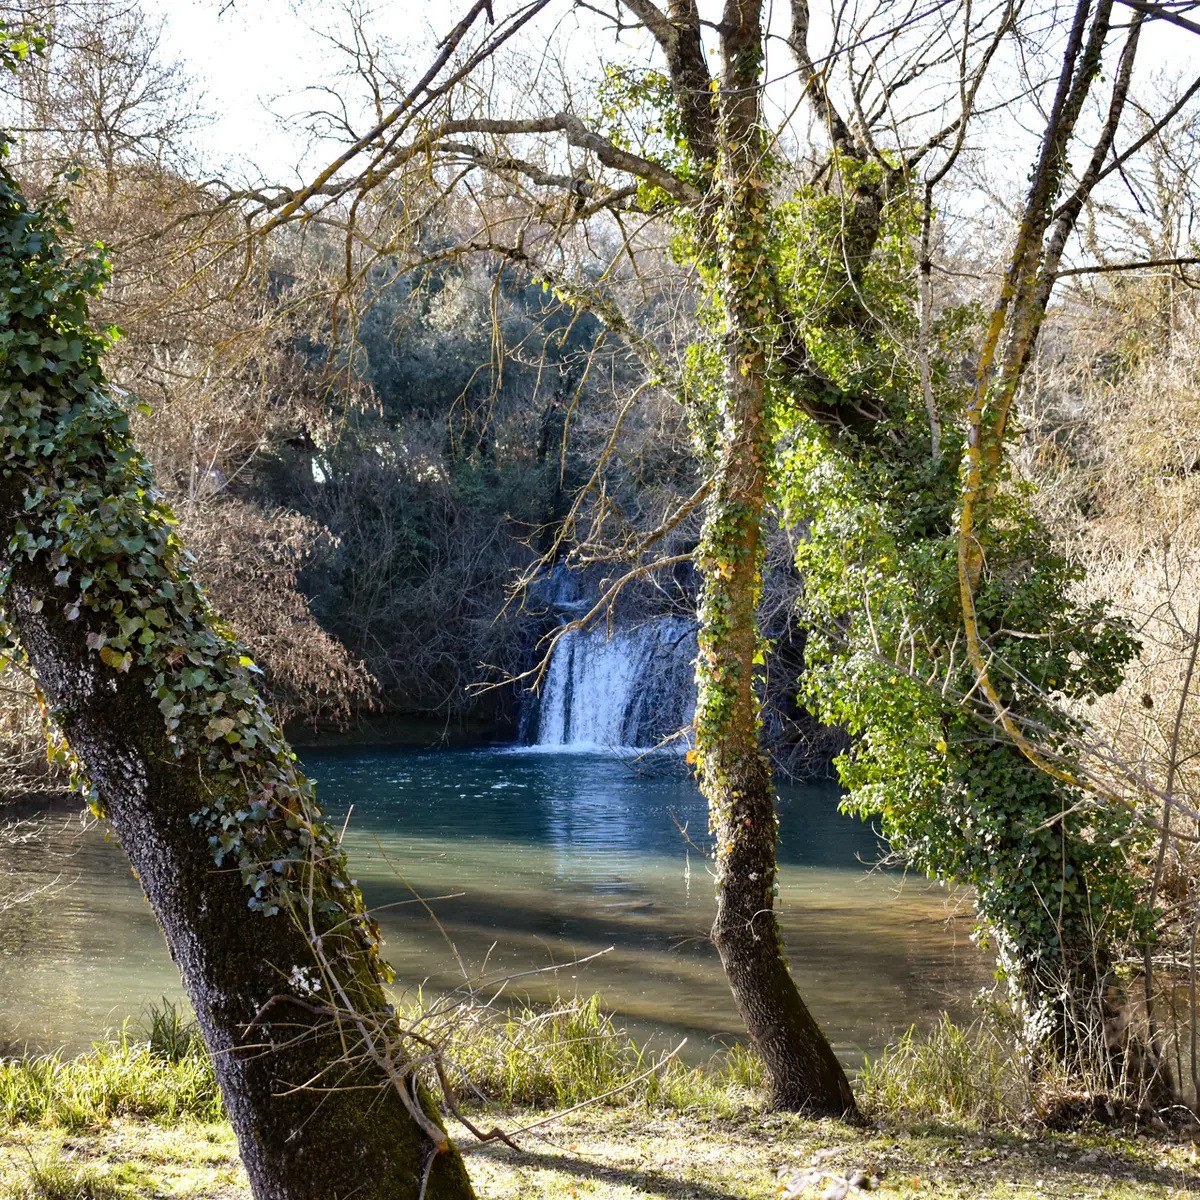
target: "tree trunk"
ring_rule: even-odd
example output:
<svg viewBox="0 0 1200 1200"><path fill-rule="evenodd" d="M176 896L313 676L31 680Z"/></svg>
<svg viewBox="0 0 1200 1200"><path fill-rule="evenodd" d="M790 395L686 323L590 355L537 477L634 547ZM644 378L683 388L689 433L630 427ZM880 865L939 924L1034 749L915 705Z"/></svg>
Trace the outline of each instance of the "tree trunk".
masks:
<svg viewBox="0 0 1200 1200"><path fill-rule="evenodd" d="M92 785L159 920L204 1034L256 1200L468 1200L473 1194L464 1166L413 1073L387 1000L374 930L306 781L251 685L253 665L189 577L185 554L129 436L127 413L108 390L99 361L107 343L88 328L88 303L105 274L97 262L68 263L60 245L61 216L31 214L12 181L0 170L0 455L0 639L26 658L79 771Z"/></svg>
<svg viewBox="0 0 1200 1200"><path fill-rule="evenodd" d="M699 553L702 580L696 733L698 762L715 841L717 912L712 933L742 1018L769 1073L775 1106L822 1115L853 1115L856 1106L846 1076L790 976L773 907L776 879L776 824L771 774L759 743L759 704L753 672L762 649L755 616L760 587L761 533L771 449L766 410L766 369L770 332L763 316L771 301L767 249L769 213L758 108L761 53L760 0L728 0L722 32L721 149L720 176L723 193L720 272L726 323L726 369L719 424L717 472Z"/></svg>

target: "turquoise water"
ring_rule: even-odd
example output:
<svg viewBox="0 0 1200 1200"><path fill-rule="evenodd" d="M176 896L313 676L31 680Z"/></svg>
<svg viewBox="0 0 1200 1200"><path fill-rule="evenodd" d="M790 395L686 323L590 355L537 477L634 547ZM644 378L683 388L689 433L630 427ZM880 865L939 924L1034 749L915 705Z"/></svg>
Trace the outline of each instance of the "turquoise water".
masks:
<svg viewBox="0 0 1200 1200"><path fill-rule="evenodd" d="M603 755L484 750L310 752L303 756L327 811L345 833L354 872L379 918L400 987L438 992L461 986L537 999L598 992L632 1031L662 1044L688 1037L688 1056L699 1059L738 1035L738 1020L708 933L714 894L705 856L706 820L702 799L678 759L649 766ZM971 995L990 981L990 966L970 940L970 905L935 886L875 867L883 848L870 829L838 813L836 790L821 786L780 788L780 911L790 962L802 992L845 1060L852 1065L912 1023L930 1023L943 1008L966 1017ZM0 1039L77 1048L161 995L179 995L178 980L151 914L117 847L105 841L103 829L59 817L42 821L34 840L4 852L0 887L45 890L0 913Z"/></svg>

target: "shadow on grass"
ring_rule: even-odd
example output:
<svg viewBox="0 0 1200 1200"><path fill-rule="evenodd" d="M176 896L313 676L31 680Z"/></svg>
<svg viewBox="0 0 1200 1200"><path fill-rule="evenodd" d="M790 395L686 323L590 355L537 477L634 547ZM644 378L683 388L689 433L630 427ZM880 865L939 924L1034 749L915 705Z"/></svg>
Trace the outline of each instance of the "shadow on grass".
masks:
<svg viewBox="0 0 1200 1200"><path fill-rule="evenodd" d="M1050 1170L1061 1177L1055 1182L1060 1195L1071 1196L1095 1186L1095 1180L1122 1180L1144 1186L1200 1194L1200 1173L1183 1168L1147 1164L1123 1152L1119 1145L1104 1145L1102 1139L1114 1137L1132 1139L1136 1134L1130 1129L1080 1129L1037 1136L1018 1132L980 1131L934 1121L904 1126L889 1123L876 1127L876 1137L906 1139L891 1147L883 1160L890 1158L901 1174L913 1170L937 1175L947 1183L993 1184L1007 1179L1016 1186L1027 1186ZM992 1155L988 1162L955 1161L956 1150ZM931 1154L937 1146L950 1150L950 1156L931 1163ZM1156 1141L1186 1143L1190 1138L1166 1135ZM1077 1189L1068 1180L1079 1179ZM923 1154L917 1148L924 1141Z"/></svg>
<svg viewBox="0 0 1200 1200"><path fill-rule="evenodd" d="M525 1149L514 1151L500 1145L489 1144L473 1150L468 1156L468 1166L471 1159L484 1157L517 1165L527 1165L563 1172L583 1179L596 1180L617 1185L629 1185L640 1191L677 1200L685 1196L697 1200L744 1200L743 1194L713 1187L691 1179L681 1178L650 1169L614 1166L594 1161L582 1155L576 1156Z"/></svg>
<svg viewBox="0 0 1200 1200"><path fill-rule="evenodd" d="M1119 1180L1154 1194L1200 1195L1200 1173L1187 1167L1147 1163L1113 1145L1098 1144L1085 1132L1038 1137L1013 1133L972 1131L934 1122L905 1128L888 1127L866 1130L838 1155L826 1161L827 1170L840 1171L876 1164L886 1169L892 1187L907 1195L904 1177L921 1176L917 1190L923 1195L931 1182L981 1195L1008 1194L1040 1184L1052 1195L1065 1197L1089 1193ZM626 1186L668 1200L744 1200L745 1191L638 1165L618 1166L583 1155L527 1149L515 1152L496 1144L474 1148L468 1158L485 1157L497 1165L561 1172L579 1179ZM762 1166L765 1177L776 1164L796 1154L795 1166L802 1166L820 1140L812 1142L762 1144ZM971 1160L980 1153L989 1156L986 1161Z"/></svg>

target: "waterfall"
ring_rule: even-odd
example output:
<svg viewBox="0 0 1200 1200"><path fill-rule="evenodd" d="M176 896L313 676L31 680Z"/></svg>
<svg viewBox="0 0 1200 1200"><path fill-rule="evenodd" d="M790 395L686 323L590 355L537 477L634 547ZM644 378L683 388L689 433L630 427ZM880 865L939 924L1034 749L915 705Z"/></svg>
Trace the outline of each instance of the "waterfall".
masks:
<svg viewBox="0 0 1200 1200"><path fill-rule="evenodd" d="M604 624L586 631L569 631L555 645L537 711L534 742L542 747L567 746L578 748L652 747L691 723L695 704L693 665L696 649L696 623L676 617L663 617L615 630L610 637Z"/></svg>

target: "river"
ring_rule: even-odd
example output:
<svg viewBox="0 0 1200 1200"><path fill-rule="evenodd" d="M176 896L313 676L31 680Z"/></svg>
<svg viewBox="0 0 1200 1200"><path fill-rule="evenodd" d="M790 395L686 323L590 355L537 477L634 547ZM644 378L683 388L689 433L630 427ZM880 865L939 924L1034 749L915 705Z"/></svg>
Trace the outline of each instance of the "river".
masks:
<svg viewBox="0 0 1200 1200"><path fill-rule="evenodd" d="M703 802L681 762L673 757L652 765L603 754L480 749L475 750L308 752L303 757L327 813L345 830L353 871L378 916L401 987L439 992L467 983L494 989L511 974L506 993L540 999L595 992L635 1035L662 1045L687 1036L693 1061L738 1036L738 1021L714 951L705 935L713 913L713 887L702 848L707 836ZM965 897L876 865L884 848L869 828L837 812L837 792L831 785L780 788L780 911L789 958L803 995L851 1068L914 1022L927 1026L943 1009L969 1020L971 996L990 982L990 963L970 939L971 909ZM58 816L41 819L28 842L1 852L7 887L36 893L0 914L0 1042L78 1050L160 996L179 997L179 982L152 915L121 854L99 824Z"/></svg>

